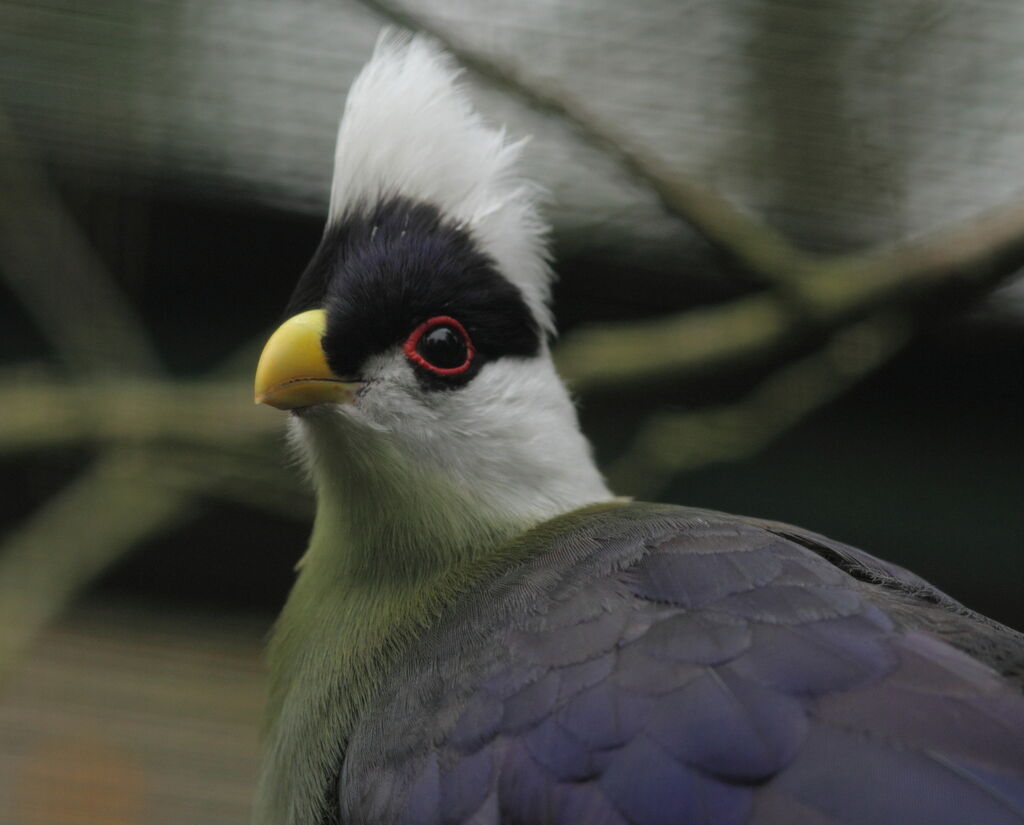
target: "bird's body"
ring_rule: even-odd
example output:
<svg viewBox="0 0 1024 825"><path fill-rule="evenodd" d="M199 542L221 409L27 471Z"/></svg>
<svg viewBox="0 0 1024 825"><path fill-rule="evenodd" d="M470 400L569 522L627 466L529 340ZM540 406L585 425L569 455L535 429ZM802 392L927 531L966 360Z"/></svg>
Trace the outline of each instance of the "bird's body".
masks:
<svg viewBox="0 0 1024 825"><path fill-rule="evenodd" d="M318 510L311 543L274 638L267 749L256 816L259 825L470 823L477 825L732 825L1024 822L1024 645L1019 634L972 613L906 571L798 528L665 505L633 504L614 499L597 471L547 347L549 275L533 190L514 173L518 150L473 113L445 57L419 40L385 40L350 94L339 137L328 230L259 366L259 398L293 411L291 434L317 488Z"/></svg>
<svg viewBox="0 0 1024 825"><path fill-rule="evenodd" d="M989 630L956 604L906 572L798 529L679 507L632 505L569 515L543 539L548 550L511 568L450 608L383 683L379 702L363 719L350 741L338 788L343 823L600 823L606 825L873 823L1016 823L1021 822L1024 710L1018 687L937 638L950 629L986 639L971 652L988 654L993 665L1022 670L1020 639Z"/></svg>

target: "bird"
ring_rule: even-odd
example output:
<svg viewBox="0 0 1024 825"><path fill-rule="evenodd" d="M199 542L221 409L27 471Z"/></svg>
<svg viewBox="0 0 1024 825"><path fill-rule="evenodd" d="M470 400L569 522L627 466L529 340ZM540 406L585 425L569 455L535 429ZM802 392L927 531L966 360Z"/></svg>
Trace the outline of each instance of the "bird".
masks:
<svg viewBox="0 0 1024 825"><path fill-rule="evenodd" d="M254 805L256 825L914 825L999 825L1024 822L1024 635L974 612L896 564L796 526L678 505L631 501L608 490L552 358L551 264L542 190L522 173L524 145L480 115L452 57L428 37L384 33L349 91L338 128L327 227L255 369L255 401L287 411L287 436L317 495L311 538L269 644L270 681L263 761Z"/></svg>

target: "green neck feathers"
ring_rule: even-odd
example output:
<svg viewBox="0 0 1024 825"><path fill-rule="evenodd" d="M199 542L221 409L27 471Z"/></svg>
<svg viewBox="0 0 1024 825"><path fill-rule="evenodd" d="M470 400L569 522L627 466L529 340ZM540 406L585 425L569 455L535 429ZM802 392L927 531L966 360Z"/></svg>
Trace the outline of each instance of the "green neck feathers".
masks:
<svg viewBox="0 0 1024 825"><path fill-rule="evenodd" d="M367 450L351 444L344 451L319 443L312 467L319 505L309 548L299 567L299 575L280 618L270 649L271 680L263 772L256 804L256 825L305 825L320 822L345 745L362 709L372 702L388 669L449 603L481 581L544 548L547 543L512 539L533 525L500 520L439 478L415 477L408 464L380 449Z"/></svg>

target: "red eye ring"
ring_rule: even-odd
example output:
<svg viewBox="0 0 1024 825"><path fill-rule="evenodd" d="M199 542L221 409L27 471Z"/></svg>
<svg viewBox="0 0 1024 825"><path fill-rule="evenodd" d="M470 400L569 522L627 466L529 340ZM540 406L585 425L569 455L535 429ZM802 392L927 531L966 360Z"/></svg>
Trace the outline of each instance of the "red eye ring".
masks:
<svg viewBox="0 0 1024 825"><path fill-rule="evenodd" d="M468 333L461 323L449 316L435 316L425 321L415 328L409 336L403 346L404 353L410 361L439 376L455 376L466 372L471 365L475 354L475 349ZM421 355L417 349L422 336L431 330L442 326L446 326L451 328L461 335L466 345L466 359L461 365L451 368L444 368L434 365Z"/></svg>

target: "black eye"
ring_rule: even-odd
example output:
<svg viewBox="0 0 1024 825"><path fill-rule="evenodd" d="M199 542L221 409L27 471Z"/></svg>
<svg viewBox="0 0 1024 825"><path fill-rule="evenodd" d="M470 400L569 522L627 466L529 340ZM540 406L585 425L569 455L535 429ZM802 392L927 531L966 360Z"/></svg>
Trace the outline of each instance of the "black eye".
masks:
<svg viewBox="0 0 1024 825"><path fill-rule="evenodd" d="M435 374L443 376L458 375L468 370L474 355L474 350L471 339L463 326L453 318L446 316L436 316L419 325L410 335L403 348L406 355L411 361Z"/></svg>
<svg viewBox="0 0 1024 825"><path fill-rule="evenodd" d="M438 367L446 369L453 369L459 367L465 362L467 353L467 346L465 341L452 327L440 326L426 332L420 339L416 351L432 365Z"/></svg>

